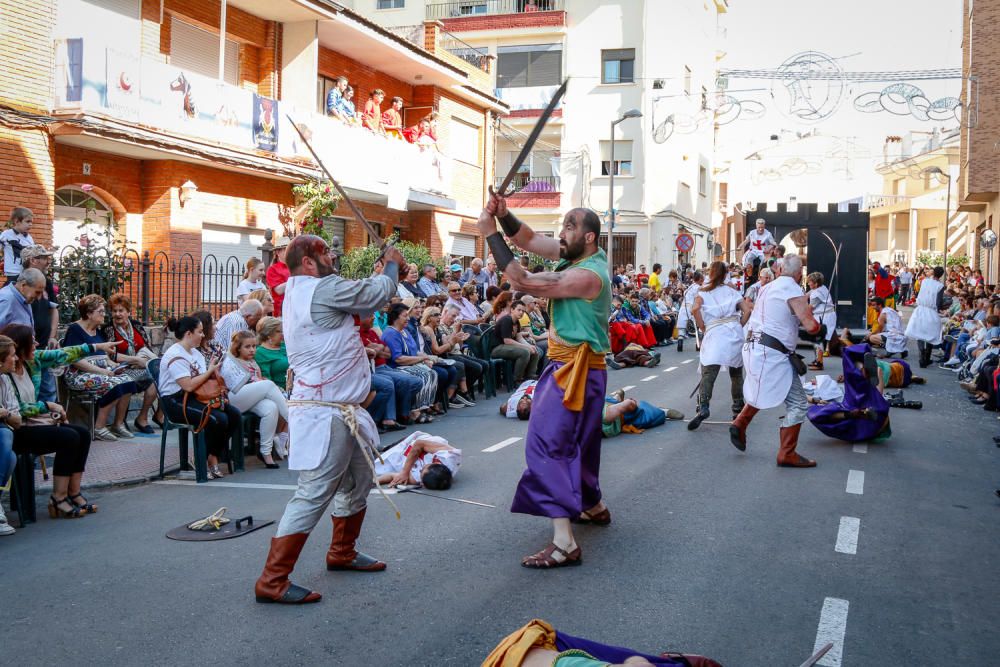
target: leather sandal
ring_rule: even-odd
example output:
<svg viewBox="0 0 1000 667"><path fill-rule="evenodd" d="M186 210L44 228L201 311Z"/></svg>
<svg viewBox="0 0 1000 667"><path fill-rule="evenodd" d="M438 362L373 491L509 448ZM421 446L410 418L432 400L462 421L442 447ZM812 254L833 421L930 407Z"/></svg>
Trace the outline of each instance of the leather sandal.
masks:
<svg viewBox="0 0 1000 667"><path fill-rule="evenodd" d="M815 461L808 459L797 453L794 454L795 458L789 461L781 462L777 464L780 467L807 468L814 467L817 465Z"/></svg>
<svg viewBox="0 0 1000 667"><path fill-rule="evenodd" d="M84 513L91 513L89 514L97 513L98 509L98 505L88 502L80 493L75 495L68 495L68 499L71 504L79 508ZM78 502L79 498L83 502Z"/></svg>
<svg viewBox="0 0 1000 667"><path fill-rule="evenodd" d="M577 566L582 564L582 552L579 546L571 552L566 551L551 542L545 549L541 551L526 557L522 561L522 566L531 569L552 569L560 567L573 566ZM561 553L565 560L559 561L552 557L555 552Z"/></svg>
<svg viewBox="0 0 1000 667"><path fill-rule="evenodd" d="M268 604L272 603L279 604L302 604L318 602L321 598L319 594L298 585L291 583L286 591L277 599L260 595L255 596L256 602Z"/></svg>
<svg viewBox="0 0 1000 667"><path fill-rule="evenodd" d="M589 511L583 511L578 516L571 519L572 523L587 525L606 526L611 524L611 515L609 509L605 507L602 511L592 513Z"/></svg>
<svg viewBox="0 0 1000 667"><path fill-rule="evenodd" d="M387 567L385 563L365 554L361 552L357 552L357 554L351 562L345 564L327 563L327 571L348 571L377 572L384 571Z"/></svg>

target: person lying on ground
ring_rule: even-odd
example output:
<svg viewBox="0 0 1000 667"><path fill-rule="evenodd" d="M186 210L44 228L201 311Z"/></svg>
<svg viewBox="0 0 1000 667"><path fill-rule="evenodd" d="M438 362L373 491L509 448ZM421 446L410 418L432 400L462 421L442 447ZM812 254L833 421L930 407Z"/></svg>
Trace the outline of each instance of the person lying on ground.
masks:
<svg viewBox="0 0 1000 667"><path fill-rule="evenodd" d="M510 419L519 419L526 422L530 414L530 409L531 401L535 387L537 384L537 380L526 380L514 391L505 403L501 403L499 410L500 414Z"/></svg>
<svg viewBox="0 0 1000 667"><path fill-rule="evenodd" d="M375 460L375 472L379 483L393 487L401 485L421 485L428 489L437 490L446 490L450 488L454 477L460 468L462 460L462 451L450 445L444 438L416 431L381 454L381 460Z"/></svg>
<svg viewBox="0 0 1000 667"><path fill-rule="evenodd" d="M658 351L648 349L636 343L628 343L623 350L612 356L608 355L606 358L606 362L609 368L616 370L629 367L643 366L649 368L654 367L660 363L661 357Z"/></svg>
<svg viewBox="0 0 1000 667"><path fill-rule="evenodd" d="M835 401L811 406L806 415L818 430L831 437L848 442L883 441L892 436L889 421L889 404L884 395L884 385L881 381L877 361L868 343L845 347L842 352L845 397L842 401Z"/></svg>

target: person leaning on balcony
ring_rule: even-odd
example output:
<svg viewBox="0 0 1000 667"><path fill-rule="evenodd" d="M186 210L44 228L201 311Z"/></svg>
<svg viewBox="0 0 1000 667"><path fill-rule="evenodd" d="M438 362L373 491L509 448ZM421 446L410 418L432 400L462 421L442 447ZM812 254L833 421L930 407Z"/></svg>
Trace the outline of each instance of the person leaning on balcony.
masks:
<svg viewBox="0 0 1000 667"><path fill-rule="evenodd" d="M132 394L142 393L142 389L133 378L125 373L132 358L113 350L110 354L99 351L72 364L65 373L66 386L72 391L89 393L96 397L97 412L95 418L94 437L99 440L111 441L132 438L132 434L124 424ZM105 323L107 309L105 300L95 293L81 298L77 305L80 318L67 326L64 342L67 347L88 344L95 346L108 342L101 331ZM113 424L108 424L113 409L115 413Z"/></svg>
<svg viewBox="0 0 1000 667"><path fill-rule="evenodd" d="M263 281L266 269L261 259L257 258L251 258L247 261L242 280L237 287L235 294L238 304L242 304L251 292L265 289L266 285Z"/></svg>
<svg viewBox="0 0 1000 667"><path fill-rule="evenodd" d="M23 325L8 325L0 331L8 345L12 343L16 357L13 364L0 352L0 356L8 361L0 366L4 374L2 380L14 395L19 408L19 420L4 419L9 426L21 425L15 430L13 448L16 454L31 453L38 455L54 452L53 488L48 510L51 517L74 518L97 511L97 506L88 502L80 493L82 477L86 465L91 443L90 433L86 428L66 423L65 409L58 403L40 401L37 397L41 369L65 366L92 353L111 351L113 342L51 350L38 350L31 327ZM10 408L9 394L4 407Z"/></svg>
<svg viewBox="0 0 1000 667"><path fill-rule="evenodd" d="M388 137L399 139L403 139L402 130L402 119L401 112L403 105L403 98L396 96L392 98L390 108L383 112L381 121L383 129Z"/></svg>
<svg viewBox="0 0 1000 667"><path fill-rule="evenodd" d="M155 433L148 423L148 414L156 399L156 389L146 368L150 360L158 356L151 350L149 337L140 322L132 317L132 304L130 299L122 294L113 294L108 301L111 311L111 325L104 328L102 334L105 339L116 342L117 361L130 364L121 374L131 378L143 392L143 404L132 424L138 432L148 435ZM154 422L163 428L163 417L161 409L157 408L153 417Z"/></svg>
<svg viewBox="0 0 1000 667"><path fill-rule="evenodd" d="M273 317L264 317L256 325L257 345L255 352L255 360L265 378L270 380L282 390L291 389L289 370L289 362L284 341L282 323L280 319Z"/></svg>
<svg viewBox="0 0 1000 667"><path fill-rule="evenodd" d="M359 124L359 120L354 101L353 100L355 92L352 86L347 86L340 101L339 109L342 119L349 125L355 125Z"/></svg>
<svg viewBox="0 0 1000 667"><path fill-rule="evenodd" d="M17 207L12 210L9 222L9 228L0 233L0 242L3 246L4 260L4 273L6 277L6 284L12 283L19 275L23 269L21 254L24 248L35 245L34 241L29 232L33 222L33 213L29 208Z"/></svg>
<svg viewBox="0 0 1000 667"><path fill-rule="evenodd" d="M326 111L327 115L333 116L343 120L347 120L341 116L341 103L344 92L348 86L348 79L344 76L338 76L335 81L333 88L329 91L326 101Z"/></svg>
<svg viewBox="0 0 1000 667"><path fill-rule="evenodd" d="M385 95L383 90L377 88L371 91L368 101L366 102L362 116L362 126L378 134L385 134L382 124L382 117L381 104L384 99Z"/></svg>
<svg viewBox="0 0 1000 667"><path fill-rule="evenodd" d="M287 237L281 237L274 243L274 260L266 272L266 282L271 292L271 296L274 303L274 315L280 318L286 283L290 276L290 271L284 260L286 251L290 241Z"/></svg>
<svg viewBox="0 0 1000 667"><path fill-rule="evenodd" d="M17 278L15 283L9 284L0 289L0 326L13 323L24 324L34 328L34 317L31 305L44 294L46 282L45 276L38 269L25 269Z"/></svg>

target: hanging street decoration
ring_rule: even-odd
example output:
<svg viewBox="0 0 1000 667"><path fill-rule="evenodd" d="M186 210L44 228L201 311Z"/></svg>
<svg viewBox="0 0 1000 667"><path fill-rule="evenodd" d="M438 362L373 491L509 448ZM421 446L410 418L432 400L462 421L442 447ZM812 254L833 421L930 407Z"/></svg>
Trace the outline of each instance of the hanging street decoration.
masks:
<svg viewBox="0 0 1000 667"><path fill-rule="evenodd" d="M943 97L931 102L919 87L906 83L894 83L877 92L865 92L854 99L854 109L864 113L876 113L884 111L897 116L910 116L921 121L962 121L962 103L957 97Z"/></svg>

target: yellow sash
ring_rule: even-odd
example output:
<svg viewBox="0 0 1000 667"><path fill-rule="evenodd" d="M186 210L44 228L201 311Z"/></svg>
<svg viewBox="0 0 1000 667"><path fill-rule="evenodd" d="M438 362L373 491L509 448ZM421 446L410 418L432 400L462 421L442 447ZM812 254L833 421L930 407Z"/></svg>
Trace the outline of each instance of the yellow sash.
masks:
<svg viewBox="0 0 1000 667"><path fill-rule="evenodd" d="M589 344L583 343L577 346L569 346L550 336L548 352L550 360L561 362L563 366L553 373L557 385L564 390L563 404L569 411L578 412L582 410L584 401L588 371L592 369L602 369L606 368L604 355L593 352Z"/></svg>
<svg viewBox="0 0 1000 667"><path fill-rule="evenodd" d="M484 661L481 667L520 667L526 655L531 649L536 647L549 650L556 650L556 633L553 627L544 621L535 619L524 626L505 637Z"/></svg>

